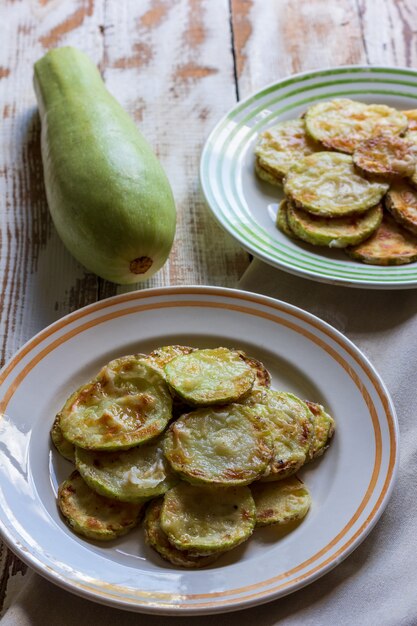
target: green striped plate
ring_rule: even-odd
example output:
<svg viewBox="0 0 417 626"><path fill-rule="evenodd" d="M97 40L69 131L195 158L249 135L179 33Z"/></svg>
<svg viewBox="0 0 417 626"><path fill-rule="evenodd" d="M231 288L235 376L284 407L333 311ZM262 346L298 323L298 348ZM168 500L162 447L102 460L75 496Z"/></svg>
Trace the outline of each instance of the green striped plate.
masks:
<svg viewBox="0 0 417 626"><path fill-rule="evenodd" d="M207 201L218 221L241 245L255 256L276 267L295 274L323 282L380 289L412 288L417 286L417 263L396 267L370 266L348 259L341 250L321 248L317 250L306 244L291 241L276 229L275 220L278 205L282 197L281 190L259 180L254 174L254 147L258 133L278 121L296 118L313 103L337 97L347 97L369 103L382 103L401 109L417 108L417 71L384 67L364 67L350 66L300 74L267 87L241 102L222 119L212 131L203 150L200 167L201 184Z"/></svg>

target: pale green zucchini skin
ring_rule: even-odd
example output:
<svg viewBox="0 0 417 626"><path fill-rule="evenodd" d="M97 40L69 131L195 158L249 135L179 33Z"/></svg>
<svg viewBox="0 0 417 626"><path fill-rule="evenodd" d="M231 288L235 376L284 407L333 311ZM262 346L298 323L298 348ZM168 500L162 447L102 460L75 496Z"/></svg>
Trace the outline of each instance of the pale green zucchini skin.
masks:
<svg viewBox="0 0 417 626"><path fill-rule="evenodd" d="M168 257L175 234L176 212L172 192L167 178L158 160L130 117L107 90L95 65L87 56L75 48L65 47L51 50L35 64L34 83L42 125L41 138L42 156L47 200L56 229L67 248L85 267L106 279L123 284L145 280L162 267Z"/></svg>

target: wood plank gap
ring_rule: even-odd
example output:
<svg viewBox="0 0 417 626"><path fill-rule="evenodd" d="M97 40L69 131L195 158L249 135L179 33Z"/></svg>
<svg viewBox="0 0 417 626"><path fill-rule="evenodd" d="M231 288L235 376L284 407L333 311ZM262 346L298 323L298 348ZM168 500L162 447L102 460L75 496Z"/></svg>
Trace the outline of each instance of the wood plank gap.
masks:
<svg viewBox="0 0 417 626"><path fill-rule="evenodd" d="M355 5L358 17L360 29L361 38L363 46L366 59L366 65L370 65L369 53L368 50L367 41L365 35L365 30L363 17L365 9L361 5L359 0L355 0Z"/></svg>
<svg viewBox="0 0 417 626"><path fill-rule="evenodd" d="M231 49L233 61L233 71L235 87L236 99L238 101L240 100L239 83L238 77L237 62L236 50L235 45L235 39L233 19L233 11L232 0L228 0L229 12L229 20L231 43Z"/></svg>

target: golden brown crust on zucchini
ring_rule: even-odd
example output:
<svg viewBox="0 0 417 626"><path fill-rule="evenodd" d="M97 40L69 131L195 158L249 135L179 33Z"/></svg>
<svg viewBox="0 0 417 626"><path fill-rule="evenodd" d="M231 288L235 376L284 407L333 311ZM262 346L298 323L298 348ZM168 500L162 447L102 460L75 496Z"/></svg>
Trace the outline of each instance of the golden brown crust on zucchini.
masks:
<svg viewBox="0 0 417 626"><path fill-rule="evenodd" d="M279 206L276 220L276 224L279 230L288 237L292 239L299 239L292 230L289 223L288 218L288 199L284 198L281 202Z"/></svg>
<svg viewBox="0 0 417 626"><path fill-rule="evenodd" d="M374 234L367 240L357 246L346 248L346 252L353 258L368 264L387 266L392 265L400 265L410 263L417 260L417 238L397 224L391 216L386 214L380 226Z"/></svg>
<svg viewBox="0 0 417 626"><path fill-rule="evenodd" d="M383 133L395 135L401 134L407 129L408 121L404 113L384 105L373 104L369 105L345 98L341 98L325 102L319 102L308 109L305 117L306 131L314 139L321 142L326 148L352 154L359 143L370 138Z"/></svg>
<svg viewBox="0 0 417 626"><path fill-rule="evenodd" d="M385 205L386 207L397 222L402 226L417 236L417 191L405 183L401 183L391 187L385 198Z"/></svg>
<svg viewBox="0 0 417 626"><path fill-rule="evenodd" d="M199 556L191 554L185 550L179 550L170 543L160 524L160 518L163 501L162 497L150 503L147 509L144 523L145 539L148 544L155 550L167 561L178 567L197 568L203 567L212 564L220 556L221 552L206 556Z"/></svg>
<svg viewBox="0 0 417 626"><path fill-rule="evenodd" d="M353 154L353 160L355 165L364 176L369 175L381 177L385 179L392 180L404 178L412 176L415 170L416 164L416 160L415 149L412 143L406 139L397 136L387 135L381 135L371 138L359 144Z"/></svg>

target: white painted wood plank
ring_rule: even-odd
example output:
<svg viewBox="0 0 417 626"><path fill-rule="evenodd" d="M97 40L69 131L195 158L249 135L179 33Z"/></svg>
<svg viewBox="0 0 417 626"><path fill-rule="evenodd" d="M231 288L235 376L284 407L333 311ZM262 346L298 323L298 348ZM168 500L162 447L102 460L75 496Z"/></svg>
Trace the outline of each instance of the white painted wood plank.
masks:
<svg viewBox="0 0 417 626"><path fill-rule="evenodd" d="M99 28L101 3L97 2L95 15L90 14L89 3L77 3L77 9L63 1L43 4L34 3L10 3L2 9L2 45L0 49L0 73L2 124L0 128L0 195L3 206L0 212L0 277L1 289L0 312L0 362L4 362L25 341L36 332L69 311L96 299L98 291L96 278L84 270L68 253L58 238L50 220L45 197L39 143L39 123L32 83L33 63L44 54L51 43L79 45L98 62L102 57L102 38Z"/></svg>
<svg viewBox="0 0 417 626"><path fill-rule="evenodd" d="M417 63L417 3L413 0L381 0L377 2L368 2L364 0L358 0L358 8L361 16L362 28L368 62L373 64L416 67Z"/></svg>
<svg viewBox="0 0 417 626"><path fill-rule="evenodd" d="M222 115L236 103L228 0L178 0L166 2L128 0L122 4L107 3L105 42L105 79L109 89L133 116L160 159L169 177L176 201L178 214L176 239L169 261L157 275L140 286L159 286L169 284L208 284L235 286L248 263L248 256L215 222L204 202L199 184L199 160L203 144L211 129ZM135 287L116 288L107 284L104 289L104 295L129 291Z"/></svg>
<svg viewBox="0 0 417 626"><path fill-rule="evenodd" d="M342 0L330 3L326 0L273 0L266 2L262 0L232 0L234 33L240 98L244 97L268 84L298 72L333 66L365 62L366 58L362 38L361 26L355 0Z"/></svg>

